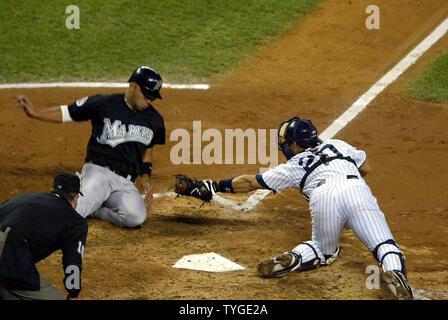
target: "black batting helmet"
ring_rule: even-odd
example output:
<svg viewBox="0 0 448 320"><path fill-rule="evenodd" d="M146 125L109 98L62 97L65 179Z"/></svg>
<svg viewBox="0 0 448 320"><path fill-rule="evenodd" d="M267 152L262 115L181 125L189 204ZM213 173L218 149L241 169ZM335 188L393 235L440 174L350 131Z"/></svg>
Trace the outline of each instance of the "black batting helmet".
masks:
<svg viewBox="0 0 448 320"><path fill-rule="evenodd" d="M127 82L136 82L140 87L143 94L148 98L155 98L162 99L160 94L160 90L162 86L163 81L161 77L158 72L153 69L149 67L143 66L139 66L133 73Z"/></svg>

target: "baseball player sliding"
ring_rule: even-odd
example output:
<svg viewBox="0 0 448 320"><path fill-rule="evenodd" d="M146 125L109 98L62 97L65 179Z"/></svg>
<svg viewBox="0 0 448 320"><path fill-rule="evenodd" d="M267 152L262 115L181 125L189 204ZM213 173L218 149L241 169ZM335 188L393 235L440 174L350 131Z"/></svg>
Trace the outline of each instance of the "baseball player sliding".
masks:
<svg viewBox="0 0 448 320"><path fill-rule="evenodd" d="M413 299L413 292L407 280L404 255L392 235L384 215L370 189L362 177L370 171L365 152L357 149L343 141L334 139L323 141L318 137L316 129L311 121L294 117L281 123L278 129L278 146L289 161L261 174L253 175L245 175L219 181L205 180L195 180L183 175L177 175L175 190L178 194L196 197L209 202L215 192L243 193L265 188L279 193L286 188L297 188L309 202L312 221L312 240L301 243L295 248L276 257L261 262L258 266L259 276L270 278L279 277L289 272L300 272L331 264L337 259L340 250L338 243L343 228L351 229L378 261L384 272L383 276L388 286L397 299Z"/></svg>
<svg viewBox="0 0 448 320"><path fill-rule="evenodd" d="M81 216L103 219L119 226L134 228L141 226L147 218L147 210L144 202L148 205L152 204L153 191L149 182L152 172L153 147L157 144L165 144L165 130L163 118L151 104L157 99L162 99L160 92L162 84L162 78L156 71L148 67L142 66L134 71L129 80L129 86L125 92L109 95L96 95L82 98L72 104L38 111L26 96L17 96L17 106L22 108L29 117L45 121L62 123L91 120L92 132L87 148L86 162L82 169L81 176L81 186L84 197L80 198L76 210ZM137 176L141 176L142 188L145 194L144 200L135 185Z"/></svg>

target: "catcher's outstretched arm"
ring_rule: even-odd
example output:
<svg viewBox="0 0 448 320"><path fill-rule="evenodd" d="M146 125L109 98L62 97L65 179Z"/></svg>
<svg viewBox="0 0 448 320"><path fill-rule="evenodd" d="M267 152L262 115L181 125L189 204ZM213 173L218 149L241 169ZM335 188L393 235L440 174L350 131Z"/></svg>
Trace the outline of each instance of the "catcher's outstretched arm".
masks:
<svg viewBox="0 0 448 320"><path fill-rule="evenodd" d="M243 175L237 177L232 180L232 186L235 193L244 193L252 191L259 189L264 189L264 188L257 180L255 175Z"/></svg>
<svg viewBox="0 0 448 320"><path fill-rule="evenodd" d="M182 174L175 175L175 184L174 186L175 192L179 195L191 196L202 200L208 202L212 200L214 194L218 192L231 193L244 193L259 189L268 188L267 186L264 186L262 180L258 180L256 175L244 175L234 178L216 181L208 180L196 180Z"/></svg>

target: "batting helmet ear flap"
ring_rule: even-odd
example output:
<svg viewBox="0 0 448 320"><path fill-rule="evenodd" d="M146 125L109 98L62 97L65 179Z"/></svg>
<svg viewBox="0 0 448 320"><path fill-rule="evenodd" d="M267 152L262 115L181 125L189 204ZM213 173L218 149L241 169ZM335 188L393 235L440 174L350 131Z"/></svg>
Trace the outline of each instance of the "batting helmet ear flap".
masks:
<svg viewBox="0 0 448 320"><path fill-rule="evenodd" d="M153 69L149 67L141 66L135 70L127 82L134 82L138 84L143 94L147 98L155 98L162 99L160 92L161 86L162 88L163 81L159 73Z"/></svg>
<svg viewBox="0 0 448 320"><path fill-rule="evenodd" d="M279 125L277 135L277 142L279 150L281 150L285 156L288 160L291 159L294 155L293 151L287 145L294 141L294 132L291 131L291 123L295 122L300 120L300 118L296 116L292 118L284 121Z"/></svg>

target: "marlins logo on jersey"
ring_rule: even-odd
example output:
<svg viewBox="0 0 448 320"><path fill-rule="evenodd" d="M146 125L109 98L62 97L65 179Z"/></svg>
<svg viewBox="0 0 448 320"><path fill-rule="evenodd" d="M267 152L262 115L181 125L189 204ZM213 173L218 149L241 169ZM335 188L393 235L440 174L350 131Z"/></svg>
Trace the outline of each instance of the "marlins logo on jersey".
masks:
<svg viewBox="0 0 448 320"><path fill-rule="evenodd" d="M143 126L135 125L129 125L127 128L125 124L122 124L120 120L115 120L112 124L110 118L104 118L104 122L103 131L100 137L97 137L97 141L102 144L106 144L114 147L122 143L131 142L139 142L149 146L155 133L151 129Z"/></svg>

